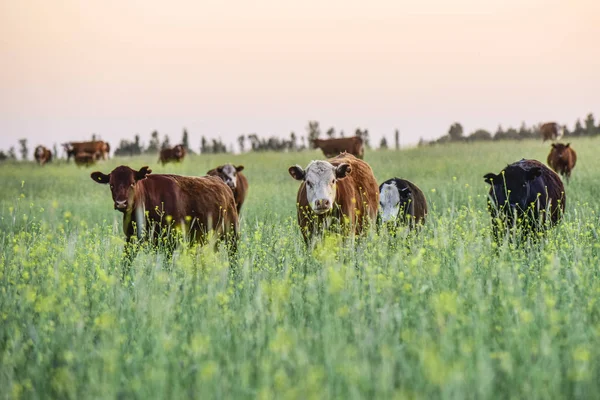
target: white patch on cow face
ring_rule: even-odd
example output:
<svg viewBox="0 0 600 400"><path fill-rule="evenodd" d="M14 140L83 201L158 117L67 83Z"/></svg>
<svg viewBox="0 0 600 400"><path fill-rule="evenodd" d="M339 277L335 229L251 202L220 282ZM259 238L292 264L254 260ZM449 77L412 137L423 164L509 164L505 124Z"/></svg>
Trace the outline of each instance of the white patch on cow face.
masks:
<svg viewBox="0 0 600 400"><path fill-rule="evenodd" d="M36 151L37 156L41 158L44 154L44 150L41 146L37 148Z"/></svg>
<svg viewBox="0 0 600 400"><path fill-rule="evenodd" d="M222 171L224 181L230 188L234 189L236 188L237 180L237 172L235 167L231 164L227 164L223 166Z"/></svg>
<svg viewBox="0 0 600 400"><path fill-rule="evenodd" d="M393 181L392 183L388 184L384 184L381 189L380 196L380 208L379 212L381 217L382 222L387 222L395 219L398 215L400 208L400 197L398 188Z"/></svg>
<svg viewBox="0 0 600 400"><path fill-rule="evenodd" d="M305 177L307 200L312 210L317 214L321 214L332 210L336 195L336 167L327 161L312 161L308 166L306 170Z"/></svg>

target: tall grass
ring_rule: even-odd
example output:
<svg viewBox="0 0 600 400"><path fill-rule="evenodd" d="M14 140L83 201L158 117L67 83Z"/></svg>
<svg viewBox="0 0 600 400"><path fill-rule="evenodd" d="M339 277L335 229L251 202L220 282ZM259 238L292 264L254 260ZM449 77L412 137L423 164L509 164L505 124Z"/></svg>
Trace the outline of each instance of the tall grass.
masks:
<svg viewBox="0 0 600 400"><path fill-rule="evenodd" d="M515 248L493 244L486 204L487 185L482 176L524 157L544 161L550 146L535 142L469 144L366 153L379 182L394 176L410 179L424 191L431 209L421 234L389 238L370 232L366 239L350 242L329 237L307 252L295 220L295 198L298 185L287 173L288 166L323 157L318 152L232 156L194 156L179 165L159 166L154 158L114 159L89 169L66 165L3 164L0 168L0 397L5 398L412 398L590 398L600 393L600 267L598 237L598 181L600 170L596 139L580 139L572 143L580 159L567 190L566 213L562 222L534 246ZM200 175L226 160L243 165L251 187L243 212L238 265L231 267L226 254L206 248L177 251L172 269L165 269L163 254L144 250L133 260L131 282L120 282L123 237L120 214L113 210L109 189L90 180L89 173L97 168L106 173L121 163L137 168L149 164L154 172Z"/></svg>

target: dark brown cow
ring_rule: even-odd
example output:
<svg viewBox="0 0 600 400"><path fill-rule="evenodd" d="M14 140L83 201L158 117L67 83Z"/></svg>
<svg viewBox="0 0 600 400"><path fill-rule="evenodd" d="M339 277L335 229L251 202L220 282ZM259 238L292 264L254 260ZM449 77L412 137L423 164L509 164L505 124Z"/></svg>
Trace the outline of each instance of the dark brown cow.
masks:
<svg viewBox="0 0 600 400"><path fill-rule="evenodd" d="M63 143L63 146L67 155L67 162L69 162L71 157L75 157L79 153L99 154L99 158L106 160L108 157L108 152L110 151L110 147L107 142L101 141L90 141L88 142L71 142Z"/></svg>
<svg viewBox="0 0 600 400"><path fill-rule="evenodd" d="M244 169L243 165L236 166L232 164L224 164L208 171L206 175L212 176L216 176L223 180L231 189L233 192L237 208L238 214L239 215L242 205L244 202L248 189L248 182L245 176L240 172Z"/></svg>
<svg viewBox="0 0 600 400"><path fill-rule="evenodd" d="M79 166L90 166L95 164L98 159L100 159L101 156L99 152L94 153L82 152L78 152L74 157L75 164Z"/></svg>
<svg viewBox="0 0 600 400"><path fill-rule="evenodd" d="M163 165L169 162L181 162L184 158L186 154L185 147L180 144L170 148L166 148L161 150L159 158L159 162Z"/></svg>
<svg viewBox="0 0 600 400"><path fill-rule="evenodd" d="M354 137L330 139L314 139L312 143L315 148L321 148L326 158L334 157L343 152L351 154L360 159L363 159L364 155L364 147L362 138L355 136Z"/></svg>
<svg viewBox="0 0 600 400"><path fill-rule="evenodd" d="M536 160L528 160L524 159L507 166L498 174L488 173L483 177L491 186L488 199L488 208L492 218L494 236L498 240L502 237L501 232L505 234L512 232L515 227L520 228L520 232L525 235L531 232L540 232L558 223L564 212L566 198L562 181L558 175L542 163ZM550 219L548 222L548 214L550 214Z"/></svg>
<svg viewBox="0 0 600 400"><path fill-rule="evenodd" d="M391 178L382 183L379 188L380 198L380 209L378 215L378 221L389 225L391 223L394 228L401 225L406 225L411 228L424 223L428 211L426 199L422 191L413 183L407 180L398 178Z"/></svg>
<svg viewBox="0 0 600 400"><path fill-rule="evenodd" d="M565 144L559 143L553 143L549 154L547 160L548 165L556 172L566 177L568 183L572 169L574 168L577 160L577 156L575 150L570 147L570 143Z"/></svg>
<svg viewBox="0 0 600 400"><path fill-rule="evenodd" d="M158 246L160 237L173 238L169 234L173 228L179 228L190 243L205 243L209 232L215 231L217 238L224 239L234 247L238 236L238 216L231 190L217 177L191 177L161 174L152 175L149 167L142 167L138 172L126 166L119 166L107 175L100 172L91 173L91 179L98 183L110 185L115 209L123 213L123 229L129 244L134 236L140 240L149 235L152 243Z"/></svg>
<svg viewBox="0 0 600 400"><path fill-rule="evenodd" d="M541 125L540 129L540 133L542 137L544 142L547 140L558 140L562 137L563 133L563 129L558 123L554 122L548 122L550 123L545 123Z"/></svg>
<svg viewBox="0 0 600 400"><path fill-rule="evenodd" d="M52 152L47 148L44 146L40 145L38 146L37 146L34 152L34 157L37 163L42 166L46 163L52 161Z"/></svg>
<svg viewBox="0 0 600 400"><path fill-rule="evenodd" d="M302 181L297 196L297 218L304 240L308 244L311 236L321 231L331 215L338 222L344 234L354 233L359 235L363 230L365 225L376 218L379 200L379 194L377 182L369 165L365 162L348 153L343 153L326 161L320 160L310 162L305 171L298 165L289 168L289 173L294 179Z"/></svg>

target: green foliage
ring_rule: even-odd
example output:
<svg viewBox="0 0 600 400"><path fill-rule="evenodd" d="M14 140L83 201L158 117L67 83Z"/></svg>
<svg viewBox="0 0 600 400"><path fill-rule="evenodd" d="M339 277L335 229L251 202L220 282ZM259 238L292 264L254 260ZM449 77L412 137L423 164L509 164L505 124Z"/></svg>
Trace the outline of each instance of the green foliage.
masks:
<svg viewBox="0 0 600 400"><path fill-rule="evenodd" d="M596 153L597 137L570 140L579 157L567 190L566 212L563 222L532 246L512 247L507 242L497 248L492 239L490 219L485 205L488 186L481 177L523 157L544 160L550 148L539 141L463 143L364 154L379 182L394 176L412 180L425 192L431 210L421 233L399 232L394 239L370 231L365 239L344 242L332 234L307 251L297 226L295 205L298 183L287 174L288 166L322 158L321 152L189 156L182 164L157 165L155 156L145 155L99 163L95 168L106 173L122 163L137 168L149 164L155 173L201 175L216 165L231 162L244 165L250 188L243 210L238 262L231 266L224 250L215 253L211 247L176 251L172 263L165 260L163 253L142 249L132 263L130 279L120 281L123 240L121 215L113 210L109 189L90 180L89 170L59 163L39 167L31 163L3 163L0 173L0 398L562 398L590 398L600 391L600 257L597 182L600 166Z"/></svg>

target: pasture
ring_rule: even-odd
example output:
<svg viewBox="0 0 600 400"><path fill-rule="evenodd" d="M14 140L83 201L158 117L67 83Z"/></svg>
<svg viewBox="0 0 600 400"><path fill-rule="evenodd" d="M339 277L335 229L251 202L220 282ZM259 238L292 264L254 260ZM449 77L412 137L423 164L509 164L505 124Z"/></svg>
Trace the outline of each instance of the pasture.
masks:
<svg viewBox="0 0 600 400"><path fill-rule="evenodd" d="M421 234L391 239L370 232L365 240L342 243L332 235L307 252L297 225L295 203L298 183L288 175L288 166L323 158L320 152L190 156L181 164L158 165L158 157L114 158L87 169L55 162L42 168L32 163L0 165L0 398L262 398L388 398L411 399L450 398L590 398L600 393L600 244L599 240L600 180L599 138L570 140L579 157L566 192L566 212L563 221L532 248L495 247L491 238L484 176L524 157L545 161L551 145L537 141L458 144L393 151L365 151L365 160L371 165L379 183L394 176L409 179L423 190L429 203L428 219ZM121 214L113 210L109 187L93 183L88 174L93 171L110 172L116 165L150 166L155 173L203 175L210 169L227 161L244 165L250 187L242 213L238 264L232 271L225 252L208 249L176 252L173 267L167 270L161 253L143 251L133 261L131 278L120 282L123 241Z"/></svg>

